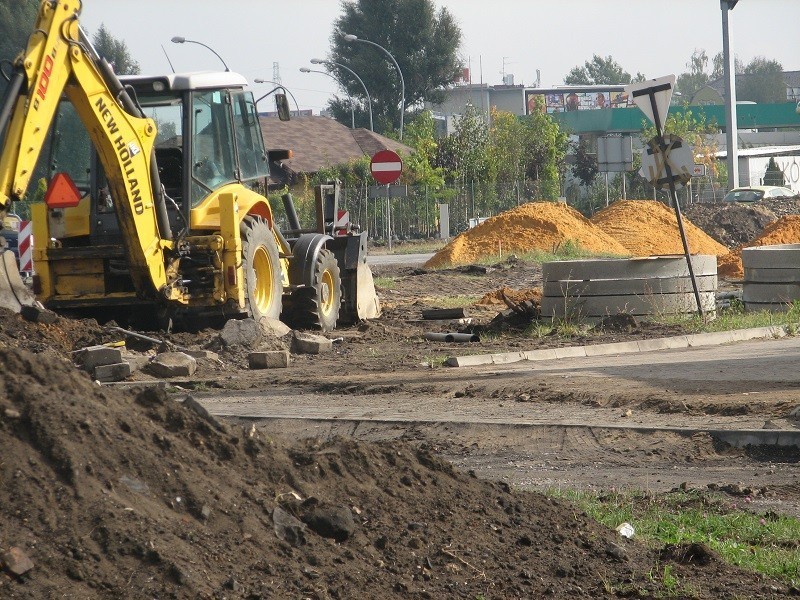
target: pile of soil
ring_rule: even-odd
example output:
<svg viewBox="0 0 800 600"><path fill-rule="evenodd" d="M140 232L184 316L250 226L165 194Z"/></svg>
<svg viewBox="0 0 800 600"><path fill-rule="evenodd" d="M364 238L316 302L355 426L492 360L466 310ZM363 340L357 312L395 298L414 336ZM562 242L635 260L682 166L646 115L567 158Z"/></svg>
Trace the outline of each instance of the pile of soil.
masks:
<svg viewBox="0 0 800 600"><path fill-rule="evenodd" d="M524 204L490 218L479 225L460 234L435 255L425 264L425 268L437 268L474 263L485 257L500 256L511 253L525 253L534 250L554 251L566 243L571 242L590 252L625 255L629 254L623 246L600 230L576 210L562 203L546 202L533 202Z"/></svg>
<svg viewBox="0 0 800 600"><path fill-rule="evenodd" d="M423 598L613 598L620 592L650 598L664 592L665 584L651 574L670 568L672 575L698 597L781 597L791 593L785 586L730 567L702 545L650 548L636 539L626 540L569 505L533 492L515 492L504 484L483 481L457 471L433 455L430 448L397 442L361 443L343 440L291 443L265 437L251 424L218 423L191 399L177 403L156 387L130 392L98 386L63 358L0 348L3 371L0 382L0 514L0 555L6 567L0 578L0 598L55 598L387 598L415 596Z"/></svg>
<svg viewBox="0 0 800 600"><path fill-rule="evenodd" d="M650 200L625 200L614 203L591 217L591 222L622 245L630 255L641 256L683 254L684 251L676 217L673 210L662 203ZM683 219L684 228L691 253L722 256L730 251L687 219Z"/></svg>
<svg viewBox="0 0 800 600"><path fill-rule="evenodd" d="M767 225L778 218L775 212L762 203L748 204L728 202L726 203L696 203L684 209L684 214L691 222L717 241L730 249L745 244L759 236Z"/></svg>
<svg viewBox="0 0 800 600"><path fill-rule="evenodd" d="M474 305L484 307L494 307L503 308L513 305L518 305L526 301L530 301L538 305L541 301L542 293L542 288L531 288L515 289L505 286L501 288L490 292L481 297Z"/></svg>
<svg viewBox="0 0 800 600"><path fill-rule="evenodd" d="M741 255L742 248L749 247L782 244L793 244L800 243L800 215L787 215L768 225L759 237L737 247L728 255L718 259L718 275L724 277L734 279L744 277Z"/></svg>

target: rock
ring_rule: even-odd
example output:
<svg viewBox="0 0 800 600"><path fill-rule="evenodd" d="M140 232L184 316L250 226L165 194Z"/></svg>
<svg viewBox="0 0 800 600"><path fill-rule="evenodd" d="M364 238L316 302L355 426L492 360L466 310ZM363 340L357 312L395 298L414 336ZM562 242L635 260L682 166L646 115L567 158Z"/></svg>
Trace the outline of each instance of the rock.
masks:
<svg viewBox="0 0 800 600"><path fill-rule="evenodd" d="M19 547L12 547L7 551L0 555L0 562L5 570L9 573L18 577L23 575L34 568L34 563Z"/></svg>
<svg viewBox="0 0 800 600"><path fill-rule="evenodd" d="M352 535L355 530L355 524L351 510L347 507L343 506L325 506L319 505L313 507L303 518L303 522L305 522L312 531L323 537L332 539L340 543L345 541Z"/></svg>
<svg viewBox="0 0 800 600"><path fill-rule="evenodd" d="M622 561L627 560L627 553L625 549L618 545L610 542L605 545L605 551L607 555L617 560Z"/></svg>
<svg viewBox="0 0 800 600"><path fill-rule="evenodd" d="M267 317L262 317L259 321L259 326L263 334L280 338L292 332L292 329L280 320Z"/></svg>
<svg viewBox="0 0 800 600"><path fill-rule="evenodd" d="M7 409L4 409L4 416L9 419L18 419L21 417L21 413L17 410L9 408L5 408Z"/></svg>
<svg viewBox="0 0 800 600"><path fill-rule="evenodd" d="M251 369L285 368L289 366L289 352L285 350L277 350L273 351L265 351L253 352L248 355L248 362Z"/></svg>
<svg viewBox="0 0 800 600"><path fill-rule="evenodd" d="M20 311L21 315L25 320L42 324L52 324L56 321L57 317L56 313L46 309L37 301L33 306L29 305L22 305Z"/></svg>
<svg viewBox="0 0 800 600"><path fill-rule="evenodd" d="M225 324L220 334L220 339L223 345L227 347L237 346L254 347L258 345L262 338L262 332L260 326L251 318L239 320L228 320Z"/></svg>
<svg viewBox="0 0 800 600"><path fill-rule="evenodd" d="M102 346L97 346L88 348L79 353L77 359L82 366L84 370L90 373L94 372L96 367L101 366L118 364L123 362L121 349Z"/></svg>
<svg viewBox="0 0 800 600"><path fill-rule="evenodd" d="M274 530L278 538L294 546L304 545L306 542L305 537L306 525L295 517L282 508L278 506L273 511L272 515Z"/></svg>
<svg viewBox="0 0 800 600"><path fill-rule="evenodd" d="M192 357L182 352L164 352L157 355L143 370L145 372L154 376L163 378L192 376L196 372L197 364L196 360Z"/></svg>
<svg viewBox="0 0 800 600"><path fill-rule="evenodd" d="M220 361L219 355L217 353L210 350L200 349L184 349L183 352L188 355L196 359L205 359L215 361Z"/></svg>
<svg viewBox="0 0 800 600"><path fill-rule="evenodd" d="M333 344L331 340L320 335L303 332L299 332L295 331L293 336L292 347L292 351L296 353L318 354L331 351Z"/></svg>
<svg viewBox="0 0 800 600"><path fill-rule="evenodd" d="M150 362L150 356L128 352L124 352L123 355L123 361L130 365L131 372L139 371L145 368Z"/></svg>
<svg viewBox="0 0 800 600"><path fill-rule="evenodd" d="M129 377L132 372L131 365L127 362L120 362L120 363L105 365L99 365L95 367L93 376L96 381L105 382L110 382L121 381Z"/></svg>

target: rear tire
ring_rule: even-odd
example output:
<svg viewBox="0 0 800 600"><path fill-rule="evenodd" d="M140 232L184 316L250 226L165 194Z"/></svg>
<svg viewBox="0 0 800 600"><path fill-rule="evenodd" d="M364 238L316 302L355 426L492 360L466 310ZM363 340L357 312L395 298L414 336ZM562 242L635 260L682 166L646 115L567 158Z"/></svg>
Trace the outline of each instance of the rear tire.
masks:
<svg viewBox="0 0 800 600"><path fill-rule="evenodd" d="M292 294L292 320L298 328L317 329L328 333L334 329L338 320L342 299L342 285L339 265L333 253L327 249L321 249L315 261L312 286L298 289Z"/></svg>
<svg viewBox="0 0 800 600"><path fill-rule="evenodd" d="M283 287L282 289L280 260L277 242L273 233L265 221L259 217L247 216L241 223L241 229L246 311L248 315L257 321L264 317L280 319Z"/></svg>

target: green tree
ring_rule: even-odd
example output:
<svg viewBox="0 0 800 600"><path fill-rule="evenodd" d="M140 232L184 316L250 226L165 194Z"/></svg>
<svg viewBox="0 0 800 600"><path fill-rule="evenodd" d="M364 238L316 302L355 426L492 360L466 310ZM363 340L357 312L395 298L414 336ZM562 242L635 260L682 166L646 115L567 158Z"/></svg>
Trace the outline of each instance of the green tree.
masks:
<svg viewBox="0 0 800 600"><path fill-rule="evenodd" d="M584 66L577 66L572 69L564 79L564 84L569 85L618 84L626 84L636 81L642 81L646 78L639 72L635 78L626 71L610 56L604 58L595 54L591 60L584 63Z"/></svg>
<svg viewBox="0 0 800 600"><path fill-rule="evenodd" d="M575 147L575 163L572 167L573 174L587 187L593 183L599 171L597 155L589 152L588 144L585 140L581 140Z"/></svg>
<svg viewBox="0 0 800 600"><path fill-rule="evenodd" d="M330 60L345 65L360 76L370 93L376 130L386 132L396 130L400 124L401 82L396 67L384 52L368 43L346 41L343 36L348 33L382 46L395 58L402 72L405 85L405 107L410 110L426 101L437 103L444 100L444 87L452 82L461 69L458 53L461 41L461 31L451 14L444 8L437 10L432 0L345 0L342 4L342 15L335 21L331 41ZM331 71L343 85L349 97L362 100L362 116L366 97L363 87L348 71L332 65ZM347 124L350 118L350 106L348 100L337 98L328 104L337 121Z"/></svg>
<svg viewBox="0 0 800 600"><path fill-rule="evenodd" d="M476 181L486 181L492 171L488 153L488 143L489 139L488 128L483 116L472 104L467 104L464 112L457 121L454 128L454 133L446 138L437 157L437 165L444 168L451 181L463 184Z"/></svg>
<svg viewBox="0 0 800 600"><path fill-rule="evenodd" d="M444 185L444 176L442 168L434 166L438 145L435 134L435 123L431 111L421 111L417 116L406 128L404 142L414 148L414 153L404 158L404 178L407 183L415 185L424 185L435 189Z"/></svg>
<svg viewBox="0 0 800 600"><path fill-rule="evenodd" d="M0 0L0 61L11 62L26 48L28 40L34 26L39 6L39 0ZM5 78L0 78L0 92L5 89L6 83ZM7 63L3 65L3 70L7 75L10 70Z"/></svg>
<svg viewBox="0 0 800 600"><path fill-rule="evenodd" d="M140 73L140 66L132 57L125 42L114 38L103 23L99 28L94 34L92 38L92 43L100 56L106 59L114 67L114 72L118 75L134 75Z"/></svg>
<svg viewBox="0 0 800 600"><path fill-rule="evenodd" d="M781 186L781 187L785 185L785 179L783 171L777 165L773 156L769 160L768 165L763 180L763 185Z"/></svg>
<svg viewBox="0 0 800 600"><path fill-rule="evenodd" d="M493 107L491 115L491 127L489 131L489 145L487 150L490 167L490 172L501 188L509 190L508 184L513 184L521 181L525 176L524 161L524 155L525 149L522 123L518 117L510 112L500 111Z"/></svg>
<svg viewBox="0 0 800 600"><path fill-rule="evenodd" d="M680 74L677 78L675 91L688 100L700 89L710 81L710 76L707 72L707 68L709 60L706 51L695 49L689 61L686 65L690 70Z"/></svg>
<svg viewBox="0 0 800 600"><path fill-rule="evenodd" d="M568 136L550 116L544 112L538 110L531 114L522 118L525 170L527 178L533 181L535 186L535 195L540 198L555 200L560 196L560 174L568 148Z"/></svg>
<svg viewBox="0 0 800 600"><path fill-rule="evenodd" d="M736 77L736 100L749 101L760 103L782 103L787 101L786 86L784 79L782 64L775 60L769 60L762 56L755 58L744 67L742 75Z"/></svg>
<svg viewBox="0 0 800 600"><path fill-rule="evenodd" d="M721 79L724 75L724 56L722 52L715 54L712 60L713 69L712 67L711 79L714 80ZM744 72L744 65L738 57L734 57L734 70L737 75Z"/></svg>

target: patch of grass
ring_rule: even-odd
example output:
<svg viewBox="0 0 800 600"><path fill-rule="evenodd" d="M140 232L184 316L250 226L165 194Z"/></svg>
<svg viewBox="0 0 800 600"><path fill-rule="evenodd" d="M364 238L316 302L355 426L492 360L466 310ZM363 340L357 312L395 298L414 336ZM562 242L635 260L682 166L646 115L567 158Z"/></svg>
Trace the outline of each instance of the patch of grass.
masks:
<svg viewBox="0 0 800 600"><path fill-rule="evenodd" d="M666 324L679 324L687 331L693 333L728 331L732 330L772 326L787 326L789 334L797 333L797 325L800 321L800 302L796 301L791 304L785 312L757 311L745 312L742 301L734 300L729 307L718 311L715 319L702 319L698 315L686 316L673 316L663 315L652 320Z"/></svg>
<svg viewBox="0 0 800 600"><path fill-rule="evenodd" d="M397 279L393 277L387 277L375 276L374 279L374 284L376 288L390 289L395 289L397 286Z"/></svg>
<svg viewBox="0 0 800 600"><path fill-rule="evenodd" d="M512 252L486 256L475 262L485 265L493 265L505 261L512 254L524 261L538 264L560 260L572 260L592 258L622 258L618 255L603 253L591 252L584 249L574 240L565 240L564 242L548 250L535 249L525 253Z"/></svg>
<svg viewBox="0 0 800 600"><path fill-rule="evenodd" d="M444 309L453 308L459 308L473 306L481 298L478 296L443 296L441 297L436 297L436 307Z"/></svg>
<svg viewBox="0 0 800 600"><path fill-rule="evenodd" d="M770 512L759 514L748 510L749 497L733 498L722 495L714 495L698 490L686 490L657 496L640 492L610 493L597 493L574 491L552 491L552 495L571 501L593 518L613 529L623 522L632 523L638 538L656 547L668 544L702 543L731 564L783 581L788 585L797 587L800 583L800 520ZM656 566L652 576L661 580L666 592L683 593L680 583L666 567Z"/></svg>

